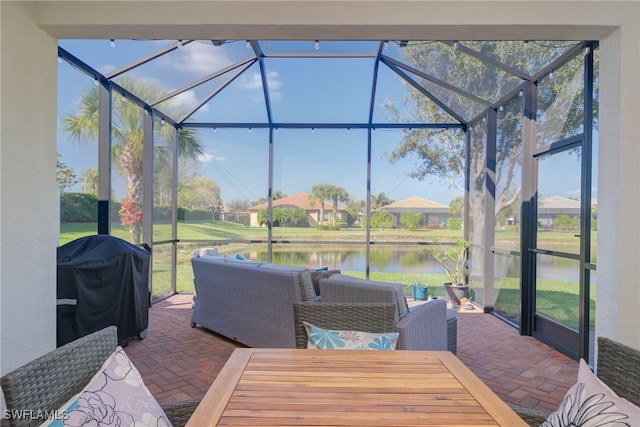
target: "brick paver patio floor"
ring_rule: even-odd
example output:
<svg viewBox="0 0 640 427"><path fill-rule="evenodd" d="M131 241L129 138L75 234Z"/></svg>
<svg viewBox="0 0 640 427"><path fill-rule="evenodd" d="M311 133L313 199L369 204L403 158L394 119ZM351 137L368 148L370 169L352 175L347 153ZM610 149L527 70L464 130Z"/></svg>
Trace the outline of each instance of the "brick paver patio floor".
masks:
<svg viewBox="0 0 640 427"><path fill-rule="evenodd" d="M458 316L458 357L497 394L505 401L527 407L549 410L557 408L567 390L576 380L578 367L577 363L543 343L531 337L520 336L517 330L492 315L461 310ZM150 390L161 403L188 398L203 396L234 349L242 346L201 327L191 328L191 295L183 294L173 296L154 305L150 311L148 335L143 341L131 340L126 349Z"/></svg>

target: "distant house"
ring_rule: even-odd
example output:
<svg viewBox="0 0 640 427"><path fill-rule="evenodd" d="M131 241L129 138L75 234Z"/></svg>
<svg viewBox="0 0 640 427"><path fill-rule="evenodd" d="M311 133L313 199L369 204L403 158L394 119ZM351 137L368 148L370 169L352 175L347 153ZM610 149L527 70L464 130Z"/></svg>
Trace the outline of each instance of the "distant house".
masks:
<svg viewBox="0 0 640 427"><path fill-rule="evenodd" d="M554 196L541 200L538 203L538 225L540 229L550 230L554 228L554 220L557 216L562 215L579 219L581 211L581 204L579 200L571 199L560 196Z"/></svg>
<svg viewBox="0 0 640 427"><path fill-rule="evenodd" d="M279 199L273 200L273 208L299 208L306 211L308 220L310 226L315 226L320 223L320 201L313 199L307 192L303 192L290 196L284 197ZM250 226L259 226L258 219L258 211L268 207L268 203L263 203L249 208L250 216ZM332 223L333 209L333 205L325 201L323 205L324 215L323 223ZM336 222L346 222L348 213L342 207L338 207Z"/></svg>
<svg viewBox="0 0 640 427"><path fill-rule="evenodd" d="M225 206L221 214L221 220L226 221L236 222L248 225L250 220L250 213L243 211L237 211L231 210Z"/></svg>
<svg viewBox="0 0 640 427"><path fill-rule="evenodd" d="M405 212L419 212L423 214L424 222L424 226L434 226L447 227L448 219L452 216L449 212L448 206L426 199L415 196L407 198L379 208L392 214L394 218L394 226L401 226L400 219L401 214Z"/></svg>

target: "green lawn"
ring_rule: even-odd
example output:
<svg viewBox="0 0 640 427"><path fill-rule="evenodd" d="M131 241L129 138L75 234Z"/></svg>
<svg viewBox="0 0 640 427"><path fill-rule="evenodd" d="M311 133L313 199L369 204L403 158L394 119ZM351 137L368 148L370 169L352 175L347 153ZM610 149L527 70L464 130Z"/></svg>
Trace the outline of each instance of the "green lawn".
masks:
<svg viewBox="0 0 640 427"><path fill-rule="evenodd" d="M578 284L573 282L554 280L537 280L536 312L569 327L577 330L579 317L578 308ZM506 278L495 282L497 295L495 309L500 313L513 320L518 321L520 298L519 281L515 278ZM592 283L590 289L590 320L591 328L595 327L595 302L596 284Z"/></svg>

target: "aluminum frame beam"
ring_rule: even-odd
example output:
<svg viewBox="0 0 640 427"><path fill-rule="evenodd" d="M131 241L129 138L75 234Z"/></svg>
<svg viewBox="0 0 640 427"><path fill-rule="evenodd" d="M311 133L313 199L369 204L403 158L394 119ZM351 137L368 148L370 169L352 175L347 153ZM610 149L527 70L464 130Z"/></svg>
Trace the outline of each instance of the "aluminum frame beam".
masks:
<svg viewBox="0 0 640 427"><path fill-rule="evenodd" d="M394 64L390 64L386 62L383 57L382 61L385 65L416 89L429 99L436 104L450 115L461 123L465 124L468 122L438 98L417 82L407 74Z"/></svg>
<svg viewBox="0 0 640 427"><path fill-rule="evenodd" d="M155 59L175 50L180 48L176 45L178 44L173 44L160 49L137 60L124 66L105 74L105 78L109 79L109 80L140 66ZM188 40L181 43L181 47L187 45L195 40Z"/></svg>
<svg viewBox="0 0 640 427"><path fill-rule="evenodd" d="M110 200L111 196L111 160L112 150L112 105L111 86L108 81L102 80L98 87L98 191L98 219L97 230L98 234L110 234L111 228L110 214L111 206Z"/></svg>
<svg viewBox="0 0 640 427"><path fill-rule="evenodd" d="M377 58L377 53L266 53L268 54L263 54L265 58L287 58L285 59L294 58L299 58L303 59L310 58L333 59L342 59L346 58L361 59L373 59Z"/></svg>
<svg viewBox="0 0 640 427"><path fill-rule="evenodd" d="M252 64L258 59L255 57L249 57L244 59L206 76L180 88L166 94L150 102L149 105L153 107L171 98L209 81L246 64L249 62L253 61Z"/></svg>
<svg viewBox="0 0 640 427"><path fill-rule="evenodd" d="M209 128L214 129L218 128L263 129L272 128L277 130L280 129L365 129L410 129L433 128L441 128L445 129L456 128L464 129L466 125L459 123L411 123L407 124L399 123L374 123L370 124L366 123L282 123L278 122L274 123L255 122L249 123L222 123L200 122L182 122L179 127L200 128Z"/></svg>
<svg viewBox="0 0 640 427"><path fill-rule="evenodd" d="M533 81L538 81L544 77L549 74L554 70L556 70L566 63L581 51L585 51L583 50L587 47L591 47L589 42L583 42L569 49L551 63L535 74L532 78Z"/></svg>
<svg viewBox="0 0 640 427"><path fill-rule="evenodd" d="M383 55L382 59L385 63L389 62L403 69L419 76L439 86L449 90L487 107L491 107L492 103L477 96L457 87L447 83L426 73L400 61L394 59L390 57Z"/></svg>
<svg viewBox="0 0 640 427"><path fill-rule="evenodd" d="M241 67L233 74L228 77L221 85L217 87L212 91L200 102L193 108L182 117L178 122L178 124L182 124L184 122L208 102L216 95L224 89L238 77L250 67L254 63L247 63Z"/></svg>
<svg viewBox="0 0 640 427"><path fill-rule="evenodd" d="M458 42L457 50L463 53L473 57L488 65L499 69L513 76L526 81L532 81L532 76L524 72L485 55ZM451 41L439 41L442 43L452 47L453 48L455 42Z"/></svg>
<svg viewBox="0 0 640 427"><path fill-rule="evenodd" d="M273 121L271 101L267 75L265 67L264 58L264 54L261 49L259 43L256 41L252 41L251 45L258 59L261 79L263 91L263 95L265 100L265 106L267 115L267 119L270 125ZM272 138L272 134L270 132L270 138Z"/></svg>

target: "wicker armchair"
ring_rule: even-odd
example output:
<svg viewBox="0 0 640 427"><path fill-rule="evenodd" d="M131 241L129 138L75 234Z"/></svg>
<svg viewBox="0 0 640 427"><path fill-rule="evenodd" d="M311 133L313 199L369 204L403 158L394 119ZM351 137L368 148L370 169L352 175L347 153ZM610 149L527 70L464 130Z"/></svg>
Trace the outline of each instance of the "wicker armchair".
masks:
<svg viewBox="0 0 640 427"><path fill-rule="evenodd" d="M80 338L56 349L22 366L0 378L1 383L8 411L52 411L62 406L73 396L81 391L118 345L117 329L114 325ZM174 402L161 406L174 426L184 426L201 399L192 399L179 402ZM19 427L39 424L44 420L14 419L10 421L11 427Z"/></svg>
<svg viewBox="0 0 640 427"><path fill-rule="evenodd" d="M604 337L598 337L597 377L602 381L621 397L626 399L631 403L640 407L640 371L637 366L640 366L640 350L629 347L625 345ZM512 409L531 426L538 426L544 422L550 413L520 407L515 405L511 405Z"/></svg>
<svg viewBox="0 0 640 427"><path fill-rule="evenodd" d="M303 322L304 321L325 329L342 330L354 330L375 333L395 332L394 320L395 312L395 304L387 303L335 303L293 302L296 348L306 348L308 337Z"/></svg>

